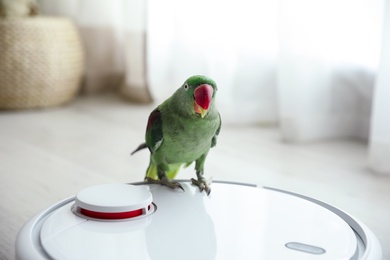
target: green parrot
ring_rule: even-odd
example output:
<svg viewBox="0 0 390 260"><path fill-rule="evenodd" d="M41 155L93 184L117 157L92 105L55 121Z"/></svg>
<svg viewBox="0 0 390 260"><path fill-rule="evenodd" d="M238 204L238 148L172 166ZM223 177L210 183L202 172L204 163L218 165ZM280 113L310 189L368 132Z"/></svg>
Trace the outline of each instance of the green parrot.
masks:
<svg viewBox="0 0 390 260"><path fill-rule="evenodd" d="M196 75L187 79L179 89L170 97L152 111L149 117L146 129L145 142L140 145L132 154L144 148L148 148L150 152L150 162L146 172L145 181L152 183L158 183L174 189L177 188L184 190L178 182L172 181L179 171L182 166L188 167L194 160L197 179L191 178L192 184L198 186L200 190L210 194L210 184L204 177L204 168L205 160L210 149L215 146L217 142L217 138L221 128L221 118L215 104L215 99L217 88L215 81L205 76Z"/></svg>

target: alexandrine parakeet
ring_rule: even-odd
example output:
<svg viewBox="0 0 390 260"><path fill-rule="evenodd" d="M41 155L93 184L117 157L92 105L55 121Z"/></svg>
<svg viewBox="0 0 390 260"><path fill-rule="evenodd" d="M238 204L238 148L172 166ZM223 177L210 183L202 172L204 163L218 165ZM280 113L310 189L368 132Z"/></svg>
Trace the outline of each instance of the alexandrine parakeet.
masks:
<svg viewBox="0 0 390 260"><path fill-rule="evenodd" d="M173 188L182 188L179 182L172 181L175 177L182 166L188 166L195 161L195 167L197 179L192 178L192 183L200 188L201 191L205 190L208 195L210 192L210 183L203 177L205 161L210 148L214 147L217 142L217 138L221 128L221 118L215 104L215 100L217 89L216 83L208 77L196 75L187 79L175 93L150 113L147 125L145 139L145 143L141 144L132 154L144 148L148 148L150 152L150 162L146 172L145 181L153 183L158 183Z"/></svg>

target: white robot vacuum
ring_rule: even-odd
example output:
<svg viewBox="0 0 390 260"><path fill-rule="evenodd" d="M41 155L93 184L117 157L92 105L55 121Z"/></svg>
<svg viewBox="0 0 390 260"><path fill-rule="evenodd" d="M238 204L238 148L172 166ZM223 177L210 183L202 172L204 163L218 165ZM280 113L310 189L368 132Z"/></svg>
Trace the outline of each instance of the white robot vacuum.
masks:
<svg viewBox="0 0 390 260"><path fill-rule="evenodd" d="M143 183L125 184L109 184L89 187L81 191L74 197L69 198L50 207L29 220L20 231L16 241L16 259L182 259L326 259L363 259L378 260L382 259L381 247L375 235L361 222L344 212L323 202L304 196L281 190L266 187L258 188L253 185L213 181L210 197L186 181L180 181L185 191L176 191L160 185Z"/></svg>

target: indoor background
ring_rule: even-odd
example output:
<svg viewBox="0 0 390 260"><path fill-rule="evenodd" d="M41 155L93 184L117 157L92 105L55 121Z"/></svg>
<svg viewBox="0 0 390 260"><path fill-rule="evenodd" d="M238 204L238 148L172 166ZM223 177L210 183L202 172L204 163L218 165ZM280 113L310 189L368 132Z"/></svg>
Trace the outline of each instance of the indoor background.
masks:
<svg viewBox="0 0 390 260"><path fill-rule="evenodd" d="M217 103L223 123L217 146L212 149L206 163L205 175L214 179L250 183L284 189L303 194L325 201L350 213L371 228L380 240L385 259L390 259L390 224L390 63L390 2L385 0L243 0L239 1L199 0L168 0L164 1L122 0L105 1L99 0L41 0L37 2L30 0L0 0L0 146L0 259L14 259L14 240L21 226L35 214L58 201L74 195L82 188L96 184L116 182L131 182L143 180L149 157L147 150L130 157L130 152L143 142L147 119L152 110L175 91L191 75L202 74L213 78L218 84ZM196 175L191 167L180 172L178 178L188 179Z"/></svg>

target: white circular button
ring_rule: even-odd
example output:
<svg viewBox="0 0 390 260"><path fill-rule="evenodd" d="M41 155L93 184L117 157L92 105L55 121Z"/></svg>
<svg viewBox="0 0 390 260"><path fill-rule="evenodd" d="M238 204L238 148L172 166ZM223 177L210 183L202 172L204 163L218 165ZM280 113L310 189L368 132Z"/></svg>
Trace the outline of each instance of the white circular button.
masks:
<svg viewBox="0 0 390 260"><path fill-rule="evenodd" d="M125 184L107 184L103 185L100 185L89 187L81 191L76 195L75 204L79 208L80 213L89 217L107 219L119 219L135 217L148 213L153 200L151 192L144 186L137 186Z"/></svg>

